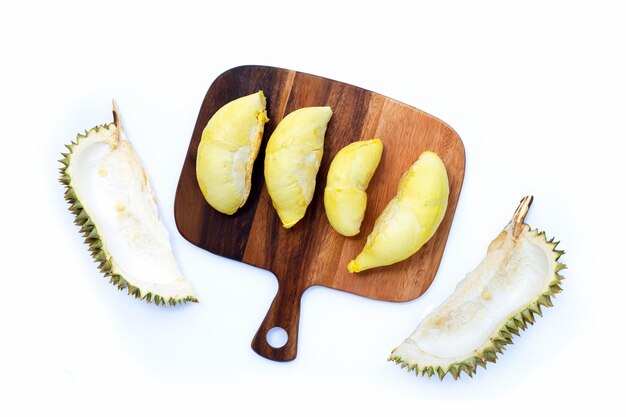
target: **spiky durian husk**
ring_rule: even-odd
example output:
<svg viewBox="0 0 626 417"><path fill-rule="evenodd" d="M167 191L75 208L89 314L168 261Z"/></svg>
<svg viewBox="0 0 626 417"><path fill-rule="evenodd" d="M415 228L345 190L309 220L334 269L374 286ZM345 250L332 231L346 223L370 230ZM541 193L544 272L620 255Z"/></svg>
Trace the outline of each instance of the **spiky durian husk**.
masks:
<svg viewBox="0 0 626 417"><path fill-rule="evenodd" d="M553 272L553 279L548 285L546 290L535 300L510 317L499 330L495 331L486 344L482 346L476 354L458 362L453 363L446 367L436 366L421 366L416 363L407 362L403 358L392 353L387 359L416 374L430 377L436 374L441 380L449 373L456 381L464 371L470 378L476 373L478 366L485 368L488 362L495 363L498 358L498 354L502 354L506 345L513 343L513 335L520 336L520 330L525 330L536 321L536 315L542 316L542 307L553 307L552 298L562 291L561 284L564 278L559 272L566 269L566 265L558 261L565 252L556 248L560 242L553 239L548 240L544 231L540 232L536 229L532 230L529 225L522 223L521 228L524 233L530 233L536 238L542 239L545 244L550 246L555 258L556 265ZM532 196L526 203L522 199L520 206L526 204L526 212L532 201ZM525 211L522 215L522 222L526 213Z"/></svg>
<svg viewBox="0 0 626 417"><path fill-rule="evenodd" d="M63 165L59 170L61 175L59 180L65 187L64 199L69 203L69 209L75 216L74 223L81 227L80 231L84 238L92 257L100 270L120 291L127 289L128 294L157 305L170 306L187 302L198 302L197 298L192 295L180 298L166 297L150 292L142 293L141 289L131 284L121 275L114 272L110 257L104 249L103 244L98 233L96 226L83 207L71 185L71 178L67 170L69 166L71 154L77 145L92 134L97 134L103 129L108 130L115 127L119 120L115 106L113 110L115 123L99 125L82 134L78 133L75 140L65 146L69 151L60 154L64 157L58 161Z"/></svg>

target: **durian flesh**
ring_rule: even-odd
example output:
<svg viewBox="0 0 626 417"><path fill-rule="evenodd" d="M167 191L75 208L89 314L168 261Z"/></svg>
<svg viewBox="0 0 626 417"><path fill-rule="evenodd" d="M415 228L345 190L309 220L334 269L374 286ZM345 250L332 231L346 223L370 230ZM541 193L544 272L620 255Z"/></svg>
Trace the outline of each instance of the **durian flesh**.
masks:
<svg viewBox="0 0 626 417"><path fill-rule="evenodd" d="M341 149L333 159L328 172L326 185L324 193L324 204L327 217L332 227L339 233L345 236L353 236L358 234L363 220L367 203L367 197L366 190L373 175L380 162L383 148L382 142L378 139L354 142Z"/></svg>
<svg viewBox="0 0 626 417"><path fill-rule="evenodd" d="M317 175L323 154L324 140L327 125L332 115L331 107L324 107L308 107L299 109L287 115L278 125L269 140L266 149L264 172L267 189L273 204L285 228L290 228L304 217L306 210L312 199L315 189Z"/></svg>
<svg viewBox="0 0 626 417"><path fill-rule="evenodd" d="M264 125L268 120L266 110L266 99L262 91L234 100L221 107L211 118L203 131L201 141L198 148L196 170L197 179L201 190L207 202L218 211L227 214L233 214L244 205L250 193L253 164L258 154L264 130Z"/></svg>
<svg viewBox="0 0 626 417"><path fill-rule="evenodd" d="M563 252L556 249L558 242L546 240L545 233L532 230L523 220L532 201L532 197L524 197L512 220L489 246L487 254L483 261L459 283L454 293L420 323L416 330L398 347L391 354L390 359L419 374L430 376L436 374L442 379L448 372L456 379L462 371L472 376L478 366L485 367L487 362L495 362L497 354L502 352L506 344L512 343L512 334L519 335L519 329L523 330L535 321L535 314L541 315L541 306L552 306L551 297L562 290L559 285L563 278L558 272L566 267L558 261Z"/></svg>
<svg viewBox="0 0 626 417"><path fill-rule="evenodd" d="M180 271L172 252L167 231L159 217L157 204L141 162L126 138L120 124L117 109L113 107L114 123L93 128L84 135L78 135L76 140L67 146L70 152L63 155L60 181L67 187L65 197L71 205L70 210L74 213L94 259L99 263L99 267L120 290L126 288L130 294L138 298L164 305L197 300L191 287Z"/></svg>
<svg viewBox="0 0 626 417"><path fill-rule="evenodd" d="M361 253L348 264L348 271L353 272L358 272L376 267L390 265L408 258L415 253L432 237L442 221L447 207L449 192L449 187L446 169L443 162L435 152L425 151L403 176L399 182L397 194L389 203L377 219Z"/></svg>

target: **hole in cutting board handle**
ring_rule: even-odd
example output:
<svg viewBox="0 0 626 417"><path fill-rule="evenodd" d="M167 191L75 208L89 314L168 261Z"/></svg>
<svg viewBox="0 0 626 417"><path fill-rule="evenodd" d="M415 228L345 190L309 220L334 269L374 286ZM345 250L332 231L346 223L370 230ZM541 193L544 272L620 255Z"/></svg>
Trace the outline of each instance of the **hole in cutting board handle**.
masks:
<svg viewBox="0 0 626 417"><path fill-rule="evenodd" d="M302 289L296 286L292 282L293 286L285 285L287 289L280 287L274 299L252 341L251 346L254 351L261 356L267 359L283 362L291 361L295 359L297 355L298 331L298 324L300 309L300 300L302 293Z"/></svg>
<svg viewBox="0 0 626 417"><path fill-rule="evenodd" d="M279 349L283 347L287 344L288 340L288 335L285 329L278 327L273 327L267 332L266 337L267 342L272 348Z"/></svg>

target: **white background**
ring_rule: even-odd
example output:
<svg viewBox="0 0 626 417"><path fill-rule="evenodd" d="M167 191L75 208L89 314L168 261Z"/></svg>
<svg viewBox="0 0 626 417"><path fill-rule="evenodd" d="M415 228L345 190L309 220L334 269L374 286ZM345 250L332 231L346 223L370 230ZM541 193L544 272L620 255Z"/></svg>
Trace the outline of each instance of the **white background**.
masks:
<svg viewBox="0 0 626 417"><path fill-rule="evenodd" d="M0 23L1 196L0 409L1 415L162 415L175 413L201 415L296 415L307 414L424 415L520 414L577 411L617 415L623 395L624 311L624 151L626 103L625 14L618 2L412 2L410 7L392 1L346 4L339 2L217 2L194 8L179 0L169 5L110 1L100 2L3 2ZM398 304L379 302L323 288L312 288L303 296L298 358L290 363L274 363L258 356L248 347L278 287L270 273L216 257L191 245L178 234L172 213L176 185L200 104L211 82L224 70L243 64L263 64L299 70L354 84L414 105L448 122L463 138L467 156L465 181L443 261L431 289L416 301ZM554 306L513 344L494 366L458 381L418 378L386 360L387 356L480 260L523 196L530 193L536 198L527 221L561 240L567 278ZM57 172L60 153L77 132L111 120L110 99L117 99L128 134L150 175L177 258L202 303L174 308L155 307L120 293L98 274L67 209Z"/></svg>

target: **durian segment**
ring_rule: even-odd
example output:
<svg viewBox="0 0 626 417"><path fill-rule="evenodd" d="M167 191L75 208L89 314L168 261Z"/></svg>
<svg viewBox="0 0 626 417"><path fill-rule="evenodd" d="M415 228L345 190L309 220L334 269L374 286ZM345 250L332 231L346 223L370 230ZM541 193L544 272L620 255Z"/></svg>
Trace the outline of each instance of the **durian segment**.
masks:
<svg viewBox="0 0 626 417"><path fill-rule="evenodd" d="M66 186L65 198L71 204L70 209L76 216L75 223L82 226L81 231L92 255L99 264L99 268L120 290L127 288L129 294L141 299L165 305L197 300L191 287L180 271L172 252L167 231L159 217L157 204L141 162L126 138L120 124L117 109L113 106L114 123L95 127L66 146L70 152L63 155L60 181Z"/></svg>
<svg viewBox="0 0 626 417"><path fill-rule="evenodd" d="M532 230L524 222L524 218L532 201L532 197L524 197L513 219L489 246L487 254L483 261L459 283L454 293L420 323L416 330L398 347L393 350L389 359L419 374L431 376L436 373L441 379L449 372L456 380L462 371L472 377L478 366L486 367L486 362L495 362L497 354L502 352L506 344L512 343L512 334L519 335L519 329L525 330L528 324L534 323L536 314L542 315L541 306L552 306L551 297L561 291L560 284L563 278L558 272L566 267L558 260L564 252L556 249L558 242L546 239L545 233Z"/></svg>
<svg viewBox="0 0 626 417"><path fill-rule="evenodd" d="M372 268L394 264L407 258L415 253L432 237L442 221L447 207L449 192L448 178L444 163L436 153L426 150L402 177L399 183L397 194L389 203L377 219L362 251L357 257L348 264L348 269L351 273L358 272Z"/></svg>
<svg viewBox="0 0 626 417"><path fill-rule="evenodd" d="M262 91L231 101L221 107L211 118L203 131L197 154L196 175L201 190L207 202L218 211L231 215L244 205L250 193L252 173L254 162L258 154L263 135L265 123L269 121L266 111L266 99Z"/></svg>
<svg viewBox="0 0 626 417"><path fill-rule="evenodd" d="M366 189L380 162L383 149L383 145L379 138L370 140L354 142L346 146L339 151L331 163L327 176L327 181L324 193L324 204L327 217L332 227L339 233L345 236L353 236L358 234L364 217L367 201Z"/></svg>
<svg viewBox="0 0 626 417"><path fill-rule="evenodd" d="M287 115L278 125L269 140L266 149L264 172L267 189L273 204L285 228L290 228L304 217L306 210L312 199L315 190L316 178L323 154L324 140L327 125L332 115L330 106L301 108Z"/></svg>

